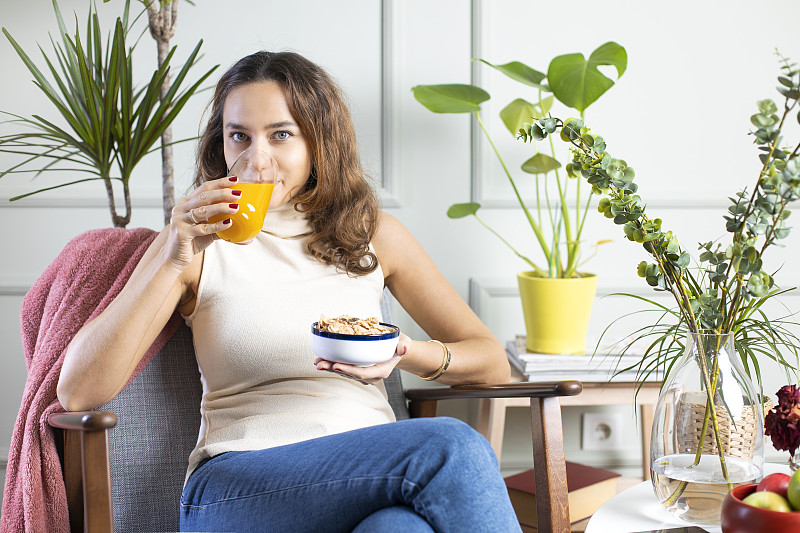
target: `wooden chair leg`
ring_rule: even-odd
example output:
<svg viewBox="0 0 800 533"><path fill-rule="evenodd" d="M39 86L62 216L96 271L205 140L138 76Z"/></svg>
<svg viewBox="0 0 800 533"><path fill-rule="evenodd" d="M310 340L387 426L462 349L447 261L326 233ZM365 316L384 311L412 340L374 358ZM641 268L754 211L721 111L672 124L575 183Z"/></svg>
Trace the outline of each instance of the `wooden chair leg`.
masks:
<svg viewBox="0 0 800 533"><path fill-rule="evenodd" d="M71 533L82 533L84 524L84 510L82 481L81 432L64 430L64 476L68 509L69 511L70 529Z"/></svg>
<svg viewBox="0 0 800 533"><path fill-rule="evenodd" d="M538 529L539 533L570 533L570 526L568 498L566 483L559 483L560 480L566 481L566 473L560 403L558 397L547 397L543 398L531 398L531 411L532 431Z"/></svg>
<svg viewBox="0 0 800 533"><path fill-rule="evenodd" d="M84 532L93 533L113 533L113 519L108 431L116 425L118 419L114 413L106 411L83 411L81 412L61 412L51 413L48 417L48 424L63 431L64 437L64 477L70 521L70 530L74 533Z"/></svg>
<svg viewBox="0 0 800 533"><path fill-rule="evenodd" d="M86 533L113 532L113 518L111 496L110 462L108 451L108 431L89 431L82 433L82 444L81 449L84 480L83 492L84 512L86 518L85 529Z"/></svg>
<svg viewBox="0 0 800 533"><path fill-rule="evenodd" d="M438 400L413 400L409 402L409 410L411 418L429 417L433 417L437 416Z"/></svg>

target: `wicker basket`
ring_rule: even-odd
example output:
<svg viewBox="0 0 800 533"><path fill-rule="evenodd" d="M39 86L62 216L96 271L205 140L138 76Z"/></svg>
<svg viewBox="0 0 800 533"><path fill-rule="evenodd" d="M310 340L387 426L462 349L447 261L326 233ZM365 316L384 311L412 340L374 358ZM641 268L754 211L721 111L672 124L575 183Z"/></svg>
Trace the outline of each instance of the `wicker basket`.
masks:
<svg viewBox="0 0 800 533"><path fill-rule="evenodd" d="M716 403L716 411L721 442L726 456L752 460L755 443L752 438L757 421L753 405L744 406L741 417L735 418L732 424L729 412L723 403ZM677 404L675 416L675 429L676 449L681 453L692 454L696 453L704 422L707 396L703 393L682 393ZM702 453L707 454L717 454L718 450L713 427L709 421L708 427L703 444ZM773 406L772 400L767 396L762 406L762 418Z"/></svg>

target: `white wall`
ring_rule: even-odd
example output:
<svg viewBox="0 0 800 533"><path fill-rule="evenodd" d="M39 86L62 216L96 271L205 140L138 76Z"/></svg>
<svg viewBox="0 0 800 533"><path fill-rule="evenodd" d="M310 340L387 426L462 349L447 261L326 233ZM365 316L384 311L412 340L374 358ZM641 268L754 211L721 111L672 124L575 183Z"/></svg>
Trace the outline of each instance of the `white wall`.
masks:
<svg viewBox="0 0 800 533"><path fill-rule="evenodd" d="M368 166L376 176L385 170L385 206L414 233L458 291L468 300L471 279L483 317L502 341L524 330L515 289L515 274L526 266L473 220L449 220L444 214L450 203L470 201L473 176L486 196L476 200L498 206L484 209L484 218L524 251L535 254L533 242L518 209L509 208L496 163L477 141L478 165L471 167L471 117L430 113L414 100L409 89L417 84L471 82L471 57L479 56L497 64L517 59L541 71L556 54L580 51L586 55L609 39L627 47L629 67L620 82L587 111L587 121L607 139L610 151L633 166L650 214L661 217L690 251L694 242L724 236L722 217L729 195L753 183L757 167L756 153L747 134L756 100L775 97L776 49L800 62L800 39L794 27L800 8L794 0L688 2L684 0L663 3L626 1L549 3L514 0L387 0L386 122L381 125L380 2L375 0L341 3L308 0L294 3L249 0L236 5L261 8L261 15L244 17L250 26L234 31L235 14L221 2L182 3L176 43L185 55L199 38L205 39L203 67L219 63L225 68L241 55L260 48L294 48L326 66L349 92ZM19 336L19 308L24 292L70 238L85 230L110 225L100 185L58 191L10 204L5 199L32 187L27 177L7 176L0 180L0 228L29 224L25 232L6 232L2 240L7 256L0 266L0 338L3 342L5 370L0 377L0 453L5 456L26 376ZM597 336L610 319L624 312L625 303L601 296L618 290L646 292L634 269L643 256L610 221L592 213L587 239L613 238L586 267L600 275L598 309L593 316L589 336ZM568 457L633 472L639 467L632 407L621 406L629 448L601 454L580 450L580 408L565 409L565 444ZM0 110L53 115L4 38L0 45L5 84L0 84ZM49 0L34 0L13 6L3 0L1 23L31 52L36 42L49 49L46 32L55 27ZM160 227L159 162L156 158L143 165L133 180L134 216L130 226ZM509 417L504 467L517 468L530 458L524 411L515 409ZM497 127L496 112L511 98L528 95L483 67L475 75L494 97L484 108L483 118ZM783 287L799 284L800 237L796 232L787 241L787 248L770 250L769 265L786 264L776 277ZM206 95L189 105L176 123L176 136L196 133ZM177 190L184 191L192 172L192 149L184 146L176 153ZM513 168L524 159L523 146L498 130L495 136ZM155 63L153 45L145 35L140 45L143 74ZM766 363L767 393L775 390L787 380ZM75 10L82 21L88 1L61 0L63 12ZM444 409L471 421L475 406L461 404ZM104 20L123 4L117 0L98 6ZM406 317L397 318L405 331L425 337ZM794 311L800 309L800 298L792 296L785 301ZM380 160L380 137L387 139L384 160ZM0 156L0 169L8 166L9 158ZM784 454L771 452L772 460L784 460Z"/></svg>

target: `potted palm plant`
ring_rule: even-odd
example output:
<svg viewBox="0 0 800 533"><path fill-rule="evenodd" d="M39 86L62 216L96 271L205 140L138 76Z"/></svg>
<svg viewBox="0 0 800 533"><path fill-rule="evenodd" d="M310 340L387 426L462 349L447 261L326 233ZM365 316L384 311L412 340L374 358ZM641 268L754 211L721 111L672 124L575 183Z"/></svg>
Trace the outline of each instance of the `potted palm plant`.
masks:
<svg viewBox="0 0 800 533"><path fill-rule="evenodd" d="M680 245L676 235L662 227L662 220L650 217L635 182L633 169L623 160L612 157L602 137L591 132L581 120L548 117L531 120L519 133L523 141L547 138L556 132L573 147L573 159L566 170L586 182L602 197L597 209L623 228L626 239L641 244L649 258L638 265L637 272L654 289L667 292L674 298L674 309L648 299L659 318L636 332L630 345L644 339L650 344L637 368L643 377L659 368L667 373L654 416L651 446L651 469L655 494L669 512L689 522L719 524L722 499L734 486L760 479L763 467L764 412L771 406L761 393L761 368L768 359L795 371L800 360L800 341L795 332L798 324L791 313L774 316L766 302L788 290L777 287L774 277L779 269L768 270L763 255L789 235L790 204L800 199L800 143L785 140L783 131L793 121L800 123L800 70L783 57L777 83L783 100L780 106L771 99L760 100L751 119L761 167L753 186L733 194L724 220L729 242L711 241L699 243L700 256L696 259Z"/></svg>
<svg viewBox="0 0 800 533"><path fill-rule="evenodd" d="M133 57L136 44L128 44L134 19L130 18L130 0L126 0L122 17L117 17L114 32L104 39L96 10L90 7L85 34L81 35L77 25L74 34L68 33L57 2L52 1L59 28L60 42L53 40L54 54L49 57L43 53L46 68L40 69L4 27L3 32L34 78L35 85L42 91L58 112L58 119L35 115L28 118L4 112L12 118L7 122L19 128L17 132L0 136L0 151L21 157L20 161L0 173L0 178L8 174L31 173L36 175L56 173L60 176L79 175L74 178L13 197L11 201L58 188L89 181L99 181L104 184L113 226L126 227L131 217L130 181L135 166L148 154L191 97L216 67L210 69L190 84L187 79L189 71L197 64L202 40L197 44L160 99L159 94L170 74L174 46L142 88L134 86ZM124 211L118 210L118 198L115 194L115 183L121 186Z"/></svg>
<svg viewBox="0 0 800 533"><path fill-rule="evenodd" d="M415 98L428 109L437 113L472 113L499 161L540 250L543 258L535 260L519 251L477 215L481 205L475 201L451 205L446 214L454 219L472 216L496 236L527 264L528 270L517 274L526 326L528 351L548 353L584 353L586 333L597 284L596 275L581 271L582 233L587 214L592 203L593 190L581 186L580 180L571 180L563 176L554 145L551 141L542 152L536 144L533 155L519 165L522 171L531 175L535 183L535 198L523 198L516 180L494 142L481 117L481 104L490 98L490 94L478 86L460 84L418 85L412 89ZM543 118L550 113L554 100L583 117L585 110L614 85L614 81L599 71L598 66L613 66L620 78L627 68L627 53L618 43L608 42L597 48L587 59L580 53L561 55L550 61L546 74L517 61L499 65L480 61L532 90L534 103L519 97L503 108L499 115L509 132L514 136L532 117Z"/></svg>

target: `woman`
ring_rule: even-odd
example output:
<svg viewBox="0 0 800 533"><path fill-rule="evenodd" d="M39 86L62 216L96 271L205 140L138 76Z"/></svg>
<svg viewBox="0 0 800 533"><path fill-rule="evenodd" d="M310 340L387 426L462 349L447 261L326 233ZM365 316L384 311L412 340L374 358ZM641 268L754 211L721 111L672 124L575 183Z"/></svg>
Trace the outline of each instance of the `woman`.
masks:
<svg viewBox="0 0 800 533"><path fill-rule="evenodd" d="M377 201L361 170L350 114L335 84L321 68L296 54L260 52L243 58L221 77L212 102L209 122L200 142L196 188L174 207L170 224L155 239L118 297L75 336L67 351L58 387L60 403L69 410L93 409L114 397L123 387L152 342L177 308L192 328L196 352L203 379L202 422L197 446L191 455L181 505L181 529L193 531L381 531L520 531L489 443L465 424L448 418L395 422L381 381L396 367L446 384L508 381L509 369L502 347L454 291L419 245L395 218L377 211ZM434 341L415 341L402 333L392 360L364 368L312 358L308 326L321 315L378 316L384 285ZM233 245L217 238L240 206L225 169L248 147L271 154L280 171L262 232L247 245ZM208 222L216 215L224 215L220 222Z"/></svg>

